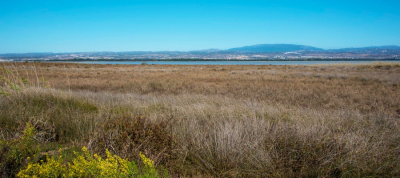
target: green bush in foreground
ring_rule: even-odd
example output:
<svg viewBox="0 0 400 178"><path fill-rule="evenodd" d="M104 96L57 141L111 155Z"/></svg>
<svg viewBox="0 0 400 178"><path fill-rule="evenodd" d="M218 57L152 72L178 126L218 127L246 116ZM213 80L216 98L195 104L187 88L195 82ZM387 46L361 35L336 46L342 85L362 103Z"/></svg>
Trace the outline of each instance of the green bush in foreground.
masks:
<svg viewBox="0 0 400 178"><path fill-rule="evenodd" d="M34 138L36 132L35 128L31 125L27 123L27 127L24 131L24 134L19 138L9 141L0 141L0 177L12 177L18 172L20 168L27 164L27 158L31 158L31 160L37 160L39 155L40 150L36 141Z"/></svg>

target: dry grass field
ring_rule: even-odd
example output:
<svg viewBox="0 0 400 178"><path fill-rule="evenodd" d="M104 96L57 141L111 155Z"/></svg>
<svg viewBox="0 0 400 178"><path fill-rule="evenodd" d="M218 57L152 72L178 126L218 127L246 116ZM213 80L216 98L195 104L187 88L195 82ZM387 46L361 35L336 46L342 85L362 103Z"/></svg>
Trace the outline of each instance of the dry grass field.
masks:
<svg viewBox="0 0 400 178"><path fill-rule="evenodd" d="M0 63L0 139L9 140L20 136L27 123L31 124L37 129L36 138L43 151L50 152L59 148L72 150L76 147L87 146L92 153L104 155L105 148L124 158L139 160L138 153L143 152L159 166L164 167L172 177L400 177L400 63L393 63L274 66L221 66L157 65L102 65L63 63Z"/></svg>

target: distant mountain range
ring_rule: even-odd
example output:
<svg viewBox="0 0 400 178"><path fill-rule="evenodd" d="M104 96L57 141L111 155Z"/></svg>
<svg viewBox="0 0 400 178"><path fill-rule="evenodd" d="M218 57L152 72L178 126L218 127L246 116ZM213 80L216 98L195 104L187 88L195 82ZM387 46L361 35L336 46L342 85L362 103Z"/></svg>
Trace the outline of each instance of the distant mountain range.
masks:
<svg viewBox="0 0 400 178"><path fill-rule="evenodd" d="M400 60L400 46L374 46L358 48L324 49L311 46L290 44L261 44L257 45L233 48L225 50L215 49L214 48L202 50L188 51L138 51L116 52L105 51L103 52L80 52L58 53L22 53L0 54L0 61L14 61L37 60L178 60L193 60L217 59L226 60L307 60L311 59L332 60L360 60L364 59L375 60Z"/></svg>
<svg viewBox="0 0 400 178"><path fill-rule="evenodd" d="M284 52L301 51L299 50L306 51L323 51L324 49L314 47L310 46L301 45L287 44L261 44L257 45L247 46L236 48L232 48L227 50L229 51L233 51L248 52Z"/></svg>
<svg viewBox="0 0 400 178"><path fill-rule="evenodd" d="M285 52L306 51L313 51L320 52L324 51L329 52L364 52L368 51L381 52L384 50L400 50L400 46L391 45L387 46L374 46L358 48L352 48L330 49L324 50L326 49L324 49L311 46L300 45L290 44L260 44L258 45L247 46L241 47L228 49L228 51L249 52L262 52L260 53L267 52Z"/></svg>
<svg viewBox="0 0 400 178"><path fill-rule="evenodd" d="M332 49L327 51L340 52L381 52L386 50L387 53L388 49L390 51L395 51L400 50L400 46L390 45L386 46L374 46L358 48L350 48Z"/></svg>

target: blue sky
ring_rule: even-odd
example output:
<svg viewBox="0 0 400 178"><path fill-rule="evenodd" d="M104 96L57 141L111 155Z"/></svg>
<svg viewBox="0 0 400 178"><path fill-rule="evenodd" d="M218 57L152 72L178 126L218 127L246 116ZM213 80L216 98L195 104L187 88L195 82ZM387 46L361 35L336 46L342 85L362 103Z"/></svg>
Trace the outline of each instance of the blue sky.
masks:
<svg viewBox="0 0 400 178"><path fill-rule="evenodd" d="M113 1L91 0L0 0L0 53L53 52L115 51L129 51L194 50L213 48L225 49L256 44L276 44L280 43L310 45L327 49L332 48L373 46L378 45L400 45L400 0L377 1L373 0L300 1L290 0L271 1L265 0L261 1L211 0L196 1L186 0L147 0Z"/></svg>

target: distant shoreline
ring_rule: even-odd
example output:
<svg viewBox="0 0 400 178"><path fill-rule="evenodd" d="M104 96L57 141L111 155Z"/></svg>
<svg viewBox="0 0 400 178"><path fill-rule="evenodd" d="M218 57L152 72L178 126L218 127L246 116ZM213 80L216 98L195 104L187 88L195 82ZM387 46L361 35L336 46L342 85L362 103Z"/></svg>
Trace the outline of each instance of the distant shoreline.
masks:
<svg viewBox="0 0 400 178"><path fill-rule="evenodd" d="M394 58L383 59L331 59L313 58L311 59L300 59L296 60L292 59L255 59L242 60L236 59L76 59L54 60L11 60L7 61L7 60L0 61L1 62L27 62L25 61L32 62L143 62L163 62L163 61L167 62L171 62L175 61L180 62L198 62L205 61L203 62L212 61L239 61L237 62L244 61L242 62L249 61L276 61L280 62L287 61L378 61L376 62L383 61L400 61L400 59L392 59Z"/></svg>

